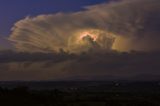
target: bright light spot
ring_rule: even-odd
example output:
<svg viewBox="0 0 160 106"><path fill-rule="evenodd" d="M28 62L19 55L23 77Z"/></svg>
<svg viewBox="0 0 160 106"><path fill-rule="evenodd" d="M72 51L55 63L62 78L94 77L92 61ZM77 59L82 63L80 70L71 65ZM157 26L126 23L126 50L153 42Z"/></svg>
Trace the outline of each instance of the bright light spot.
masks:
<svg viewBox="0 0 160 106"><path fill-rule="evenodd" d="M89 36L94 40L92 41L96 41L98 37L98 35L97 35L92 32L86 32L88 31L81 33L79 39L80 40L82 40L84 37Z"/></svg>

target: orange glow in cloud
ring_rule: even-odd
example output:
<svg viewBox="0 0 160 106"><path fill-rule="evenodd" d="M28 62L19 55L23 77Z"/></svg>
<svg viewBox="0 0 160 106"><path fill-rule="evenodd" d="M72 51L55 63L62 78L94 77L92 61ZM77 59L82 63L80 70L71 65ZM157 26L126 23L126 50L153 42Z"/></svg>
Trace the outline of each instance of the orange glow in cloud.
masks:
<svg viewBox="0 0 160 106"><path fill-rule="evenodd" d="M87 31L86 31L82 33L79 38L80 38L81 41L84 37L89 36L95 41L96 41L98 37L99 36L91 32Z"/></svg>

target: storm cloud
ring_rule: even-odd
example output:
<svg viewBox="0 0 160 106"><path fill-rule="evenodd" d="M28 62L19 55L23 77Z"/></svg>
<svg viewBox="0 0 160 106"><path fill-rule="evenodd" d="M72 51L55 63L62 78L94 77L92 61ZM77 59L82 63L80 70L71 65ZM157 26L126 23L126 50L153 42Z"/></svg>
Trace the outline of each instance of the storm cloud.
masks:
<svg viewBox="0 0 160 106"><path fill-rule="evenodd" d="M117 52L95 53L87 53L79 54L75 55L75 54L60 53L56 54L50 53L51 54L37 53L18 53L9 51L5 51L0 53L0 80L28 80L82 80L159 80L160 72L159 73L160 68L160 64L159 66L160 60L160 52L149 52L151 53L139 52L123 53Z"/></svg>
<svg viewBox="0 0 160 106"><path fill-rule="evenodd" d="M45 14L33 17L27 16L26 18L16 22L12 29L12 32L8 39L15 47L14 51L0 51L0 80L120 80L156 80L160 78L160 44L159 46L160 38L160 0L115 0L108 3L104 3L85 7L83 11L69 13Z"/></svg>
<svg viewBox="0 0 160 106"><path fill-rule="evenodd" d="M26 52L47 52L45 53L54 52L58 52L62 50L74 53L84 52L92 50L97 51L97 46L105 51L115 49L119 51L128 51L132 50L147 51L159 50L160 48L159 44L160 38L159 34L160 34L160 1L158 0L122 0L118 1L112 1L109 3L97 4L97 5L85 7L85 10L76 12L68 13L61 13L46 15L41 15L34 17L29 16L17 22L12 29L12 33L9 38L13 42L15 46L16 50ZM80 36L86 36L90 37L90 42L89 39L84 39ZM96 48L94 44L96 43Z"/></svg>

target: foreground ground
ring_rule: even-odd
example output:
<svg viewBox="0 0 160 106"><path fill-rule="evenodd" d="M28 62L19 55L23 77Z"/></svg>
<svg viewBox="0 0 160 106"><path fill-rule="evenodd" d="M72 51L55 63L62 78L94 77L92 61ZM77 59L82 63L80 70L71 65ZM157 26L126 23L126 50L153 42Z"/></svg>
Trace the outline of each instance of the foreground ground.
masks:
<svg viewBox="0 0 160 106"><path fill-rule="evenodd" d="M48 89L42 90L34 89L30 89L27 87L16 87L11 89L2 87L0 89L0 106L160 106L160 91L159 87L157 88L152 85L148 86L149 87L148 89L146 85L140 90L135 90L140 86L136 85L135 87L131 87L131 85L127 88L125 89L117 84L114 86L102 86L96 87L98 86L94 86L87 88L78 88L72 87L74 88L60 89Z"/></svg>

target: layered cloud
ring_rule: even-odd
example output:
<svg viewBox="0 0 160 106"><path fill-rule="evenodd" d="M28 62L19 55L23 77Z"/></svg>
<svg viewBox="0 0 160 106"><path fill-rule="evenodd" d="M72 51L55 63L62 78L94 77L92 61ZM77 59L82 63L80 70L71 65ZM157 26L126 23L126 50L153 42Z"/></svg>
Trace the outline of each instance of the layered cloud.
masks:
<svg viewBox="0 0 160 106"><path fill-rule="evenodd" d="M141 52L123 53L114 52L106 53L91 53L75 55L73 54L62 54L64 53L55 54L51 53L51 54L36 53L32 54L24 53L17 53L9 51L7 52L1 52L0 55L0 80L55 80L159 80L160 78L160 71L159 73L160 67L159 65L160 61L160 57L159 52L145 53Z"/></svg>
<svg viewBox="0 0 160 106"><path fill-rule="evenodd" d="M159 33L160 35L160 20L159 22L160 16L160 0L122 0L120 1L100 4L86 7L86 10L72 13L61 13L46 15L41 15L34 17L27 17L24 19L17 22L12 29L12 33L9 38L13 42L15 46L18 51L29 52L54 52L65 51L75 53L85 52L90 50L95 51L101 51L99 50L108 51L115 49L121 51L138 50L142 51L146 51L159 50L160 48L159 44L160 38Z"/></svg>

